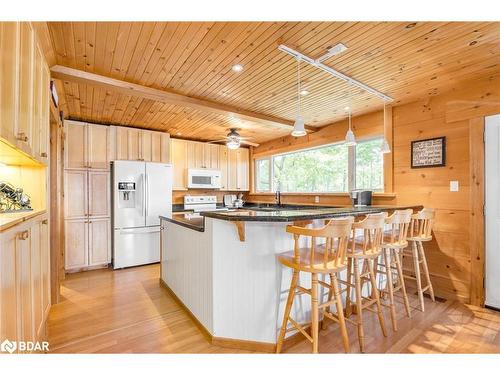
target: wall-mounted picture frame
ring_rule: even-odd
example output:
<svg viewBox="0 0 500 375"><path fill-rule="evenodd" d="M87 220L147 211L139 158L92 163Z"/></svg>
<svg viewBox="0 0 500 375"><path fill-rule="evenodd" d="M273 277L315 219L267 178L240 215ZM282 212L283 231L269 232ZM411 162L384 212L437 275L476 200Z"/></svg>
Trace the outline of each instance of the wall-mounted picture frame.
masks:
<svg viewBox="0 0 500 375"><path fill-rule="evenodd" d="M446 152L446 136L434 138L414 141L411 142L411 168L422 168L441 167L445 166Z"/></svg>

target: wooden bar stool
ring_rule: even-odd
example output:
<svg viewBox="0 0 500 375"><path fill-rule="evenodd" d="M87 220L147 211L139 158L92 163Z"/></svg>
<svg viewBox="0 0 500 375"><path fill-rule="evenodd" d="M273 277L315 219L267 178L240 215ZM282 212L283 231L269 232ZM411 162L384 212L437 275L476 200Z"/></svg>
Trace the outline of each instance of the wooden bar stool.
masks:
<svg viewBox="0 0 500 375"><path fill-rule="evenodd" d="M430 277L423 244L423 242L428 242L432 240L432 228L435 217L435 209L425 208L417 213L412 215L412 220L410 226L410 231L408 239L412 246L411 253L405 252L403 256L409 256L413 258L413 270L403 270L406 271L405 278L416 280L417 289L421 311L424 312L424 292L428 290L432 301L435 302L435 297ZM420 265L422 265L423 274L426 280L426 286L422 287L422 281ZM412 273L416 276L412 276L408 273Z"/></svg>
<svg viewBox="0 0 500 375"><path fill-rule="evenodd" d="M396 292L401 291L407 316L411 317L410 306L406 290L401 260L401 253L408 245L407 237L413 211L414 210L408 209L406 210L397 210L390 216L385 221L386 226L382 246L382 263L378 263L375 270L377 274L384 274L386 278L385 288L380 289L380 293L388 294L389 300L389 306L393 330L397 332L396 308L395 310L394 295Z"/></svg>
<svg viewBox="0 0 500 375"><path fill-rule="evenodd" d="M294 250L280 254L278 259L281 264L293 269L292 278L276 349L277 354L281 351L286 332L299 330L312 344L312 353L318 353L319 321L319 311L323 310L323 315L339 323L345 352L349 352L349 342L343 312L343 307L336 275L347 267L347 261L346 257L349 239L354 218L347 217L330 220L327 225L321 228L307 228L290 225L286 227L286 231L293 234L294 240ZM296 322L290 315L294 297L303 293L311 295L311 323L303 325ZM333 298L324 303L318 304L318 283L333 290ZM300 272L306 272L311 274L311 288L308 289L298 285L299 276ZM306 248L300 248L299 240L301 236L309 237L311 246ZM318 274L328 274L331 280L331 284L318 280ZM336 305L336 315L325 310L332 304ZM324 238L327 242L321 246L317 246L317 238ZM306 331L307 326L311 326L311 336ZM292 327L287 327L290 320Z"/></svg>
<svg viewBox="0 0 500 375"><path fill-rule="evenodd" d="M346 318L347 321L356 325L358 330L358 336L360 351L364 353L364 341L363 310L367 310L377 314L383 335L387 337L387 333L375 277L374 264L382 252L382 244L384 225L387 213L368 214L363 220L353 224L351 247L347 254L348 260L347 277L346 281L340 280L339 282L347 286L346 290L347 294L346 299L346 316L350 316L352 312L351 305L351 287L355 289L355 303L356 307L357 321ZM362 293L365 282L369 282L371 286L371 292L369 297L364 297ZM376 304L376 311L370 306ZM360 273L360 263L364 265ZM358 237L357 233L358 231L362 233Z"/></svg>

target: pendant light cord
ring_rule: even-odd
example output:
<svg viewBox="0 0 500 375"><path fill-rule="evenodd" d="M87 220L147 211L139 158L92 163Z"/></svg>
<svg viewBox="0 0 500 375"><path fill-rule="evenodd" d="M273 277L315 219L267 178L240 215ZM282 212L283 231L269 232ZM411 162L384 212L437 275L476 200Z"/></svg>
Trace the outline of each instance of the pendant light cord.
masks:
<svg viewBox="0 0 500 375"><path fill-rule="evenodd" d="M300 67L301 59L299 58L297 58L297 100L298 98L297 107L297 116L300 116L301 112L301 94L300 96L301 80Z"/></svg>

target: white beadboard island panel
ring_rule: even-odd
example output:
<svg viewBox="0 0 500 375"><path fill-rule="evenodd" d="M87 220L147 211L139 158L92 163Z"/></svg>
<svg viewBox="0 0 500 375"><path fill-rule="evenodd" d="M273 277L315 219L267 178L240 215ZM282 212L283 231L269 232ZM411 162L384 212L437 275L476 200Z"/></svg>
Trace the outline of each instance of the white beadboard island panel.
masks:
<svg viewBox="0 0 500 375"><path fill-rule="evenodd" d="M183 303L190 310L209 332L213 333L213 312L212 235L211 225L209 222L205 232L199 232L161 219L162 232L162 273L161 278Z"/></svg>

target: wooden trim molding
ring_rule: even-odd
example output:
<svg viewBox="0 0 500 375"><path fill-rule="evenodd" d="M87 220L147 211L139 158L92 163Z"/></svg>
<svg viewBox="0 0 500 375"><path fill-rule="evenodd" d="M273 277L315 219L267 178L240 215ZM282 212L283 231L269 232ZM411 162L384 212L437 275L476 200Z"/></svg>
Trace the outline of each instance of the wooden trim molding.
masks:
<svg viewBox="0 0 500 375"><path fill-rule="evenodd" d="M219 114L238 117L242 120L251 121L277 127L288 129L293 128L294 121L236 108L219 103L187 96L172 92L157 89L92 73L79 70L59 65L56 65L51 68L52 77L57 79L100 87L123 94L153 100L159 102L177 105L214 113ZM307 131L314 131L315 127L306 126Z"/></svg>
<svg viewBox="0 0 500 375"><path fill-rule="evenodd" d="M245 222L243 221L232 221L232 222L236 227L238 235L240 242L245 242Z"/></svg>
<svg viewBox="0 0 500 375"><path fill-rule="evenodd" d="M394 152L393 147L394 143L393 138L393 115L392 106L387 106L386 108L384 122L384 134L387 141L389 145L391 152L383 155L384 184L384 192L388 193L392 193L394 190L394 182L393 184L394 176L393 172L394 158Z"/></svg>
<svg viewBox="0 0 500 375"><path fill-rule="evenodd" d="M485 193L485 179L484 170L485 156L484 133L484 117L479 117L469 120L469 128L470 180L470 211L471 217L469 229L470 237L470 259L471 263L470 304L478 306L484 306L485 296L484 277L485 279L485 219L484 215Z"/></svg>

